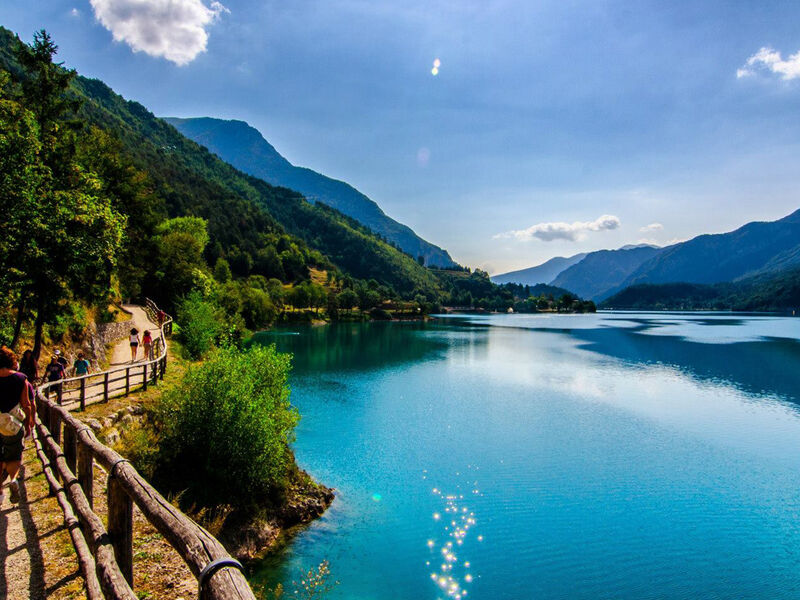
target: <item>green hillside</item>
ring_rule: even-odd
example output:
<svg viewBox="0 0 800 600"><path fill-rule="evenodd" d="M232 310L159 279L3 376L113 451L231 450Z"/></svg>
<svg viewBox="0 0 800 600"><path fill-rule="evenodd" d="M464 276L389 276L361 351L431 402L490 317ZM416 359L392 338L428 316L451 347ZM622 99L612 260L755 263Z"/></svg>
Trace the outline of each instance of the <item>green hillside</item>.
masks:
<svg viewBox="0 0 800 600"><path fill-rule="evenodd" d="M351 219L327 207L309 204L297 192L272 186L238 171L183 135L135 101L126 101L102 82L77 76L71 83L71 92L81 103L77 116L85 125L96 127L105 134L99 142L113 150L124 164L145 174L149 198L146 216L148 222L140 225L145 230L161 219L188 215L202 217L208 221L209 243L205 255L211 265L221 256L229 262L234 274L239 276L260 275L291 281L305 279L308 270L293 268L298 261L284 252L298 250L305 266L325 266L331 264L358 279L374 279L405 296L417 291L438 292L438 281L414 260L377 237ZM19 40L10 31L0 28L0 66L20 78L21 69L13 54ZM127 281L128 291L141 290L141 281ZM289 270L285 264L276 266L275 255L284 263L291 262Z"/></svg>
<svg viewBox="0 0 800 600"><path fill-rule="evenodd" d="M601 308L630 309L686 310L782 311L800 310L800 268L794 268L783 271L750 277L734 282L726 282L715 284L678 283L656 284L641 284L630 286L601 303Z"/></svg>

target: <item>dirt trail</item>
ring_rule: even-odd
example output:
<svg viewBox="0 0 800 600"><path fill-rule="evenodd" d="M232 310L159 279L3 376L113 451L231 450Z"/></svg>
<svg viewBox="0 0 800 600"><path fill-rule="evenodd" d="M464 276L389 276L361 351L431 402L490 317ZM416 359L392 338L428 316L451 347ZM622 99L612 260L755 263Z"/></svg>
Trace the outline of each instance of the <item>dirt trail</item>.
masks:
<svg viewBox="0 0 800 600"><path fill-rule="evenodd" d="M8 488L4 488L6 497L0 506L0 600L72 600L85 599L84 586L69 534L63 523L63 514L55 498L49 495L49 489L31 439L27 440L20 477L20 503L15 505L10 502ZM125 305L125 309L133 315L133 326L139 330L141 336L145 330L150 330L154 340L161 336L158 326L149 320L144 309L135 305ZM131 363L131 352L127 336L115 344L108 369ZM78 391L69 390L63 395L67 403ZM141 345L138 350L137 361L145 360L144 349Z"/></svg>
<svg viewBox="0 0 800 600"><path fill-rule="evenodd" d="M31 440L26 440L26 448L23 458L23 466L19 476L20 504L11 504L6 487L6 497L0 508L0 600L75 600L84 598L83 581L73 552L69 534L63 524L63 514L54 497L49 496L47 484Z"/></svg>
<svg viewBox="0 0 800 600"><path fill-rule="evenodd" d="M141 339L145 330L149 330L156 344L156 339L160 337L160 332L157 325L148 319L147 314L141 306L135 305L125 305L122 307L133 315L133 326L139 331L140 343L136 357L138 361L144 360L144 348L141 344ZM131 363L131 353L129 339L126 337L115 344L109 367L110 368Z"/></svg>

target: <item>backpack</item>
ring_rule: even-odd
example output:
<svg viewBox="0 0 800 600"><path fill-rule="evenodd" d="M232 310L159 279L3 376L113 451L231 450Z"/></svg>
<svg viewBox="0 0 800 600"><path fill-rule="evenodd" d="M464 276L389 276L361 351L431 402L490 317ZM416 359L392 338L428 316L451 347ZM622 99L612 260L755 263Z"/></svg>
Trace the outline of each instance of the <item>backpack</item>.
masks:
<svg viewBox="0 0 800 600"><path fill-rule="evenodd" d="M25 418L25 414L22 410L19 404L18 404L8 412L0 413L0 434L7 437L14 436L22 429Z"/></svg>

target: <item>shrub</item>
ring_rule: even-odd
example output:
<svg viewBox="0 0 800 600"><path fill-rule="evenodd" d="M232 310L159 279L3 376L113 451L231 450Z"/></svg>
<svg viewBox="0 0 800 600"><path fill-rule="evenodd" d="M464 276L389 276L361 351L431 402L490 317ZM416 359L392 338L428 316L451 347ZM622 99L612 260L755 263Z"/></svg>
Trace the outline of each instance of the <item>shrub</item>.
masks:
<svg viewBox="0 0 800 600"><path fill-rule="evenodd" d="M147 479L152 478L158 454L158 438L155 432L149 427L143 425L137 421L133 421L129 426L120 430L120 440L114 447L120 454L130 460L136 469Z"/></svg>
<svg viewBox="0 0 800 600"><path fill-rule="evenodd" d="M274 347L253 346L245 352L230 347L214 350L204 362L189 368L180 385L164 392L156 412L156 422L162 434L155 480L173 492L182 492L186 502L203 506L231 505L239 509L281 498L294 462L289 444L294 438L294 430L300 415L289 403L288 373L290 368L290 355L277 353Z"/></svg>

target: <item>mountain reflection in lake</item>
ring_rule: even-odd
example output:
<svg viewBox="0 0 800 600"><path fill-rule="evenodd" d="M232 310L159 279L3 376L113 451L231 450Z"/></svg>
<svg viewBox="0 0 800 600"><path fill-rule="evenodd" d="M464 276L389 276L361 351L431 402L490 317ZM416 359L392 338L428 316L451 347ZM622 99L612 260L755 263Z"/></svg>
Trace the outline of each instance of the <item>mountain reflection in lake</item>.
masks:
<svg viewBox="0 0 800 600"><path fill-rule="evenodd" d="M291 398L303 414L295 449L299 462L317 478L339 490L331 510L258 568L253 578L268 584L298 580L300 570L330 559L333 577L341 582L330 598L599 598L800 597L800 425L800 320L744 315L605 313L596 315L511 315L452 317L429 323L371 323L292 328L298 335L258 334L255 340L295 354Z"/></svg>

